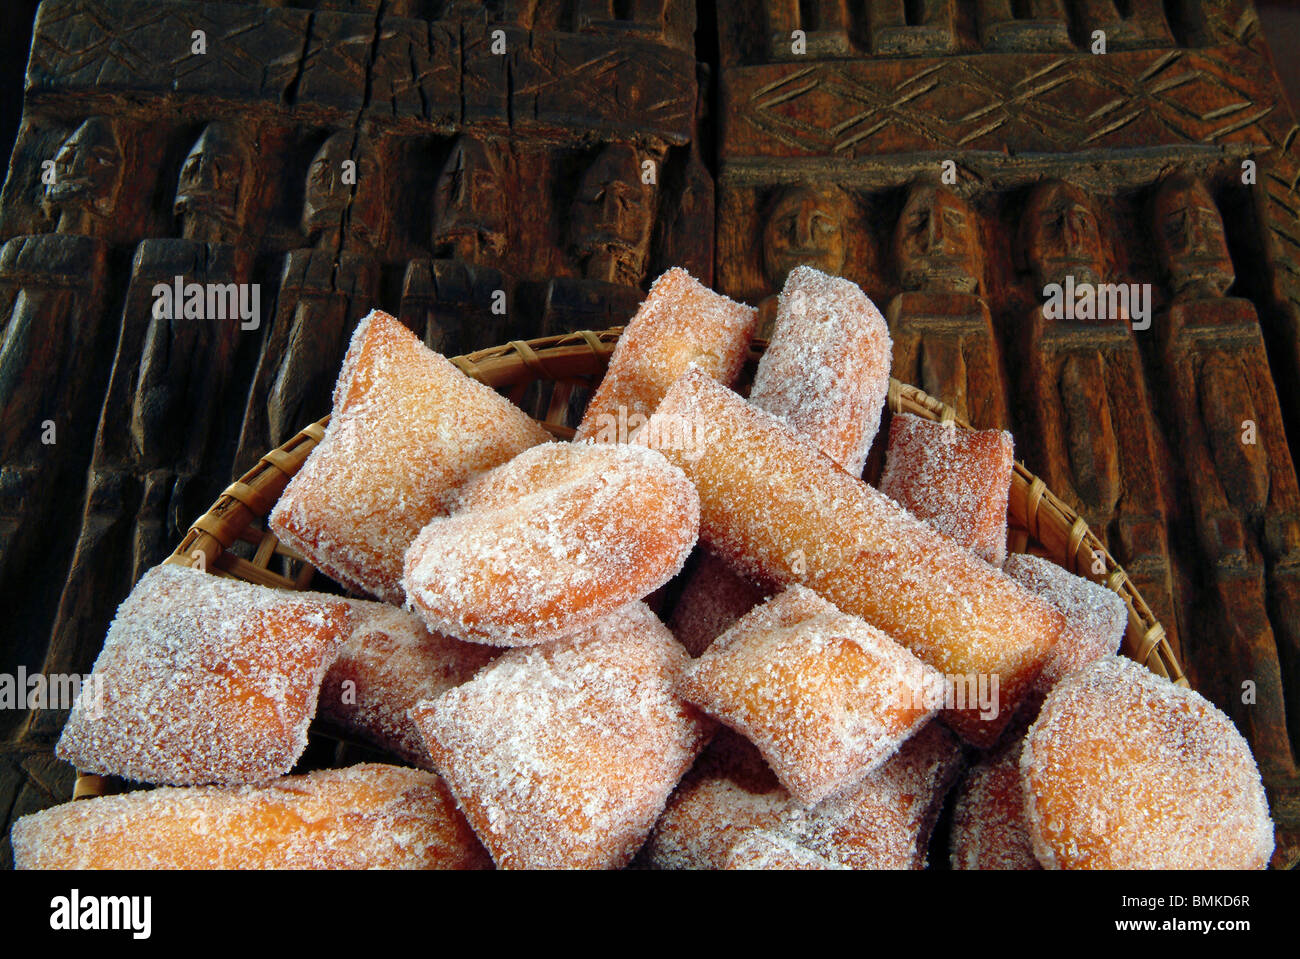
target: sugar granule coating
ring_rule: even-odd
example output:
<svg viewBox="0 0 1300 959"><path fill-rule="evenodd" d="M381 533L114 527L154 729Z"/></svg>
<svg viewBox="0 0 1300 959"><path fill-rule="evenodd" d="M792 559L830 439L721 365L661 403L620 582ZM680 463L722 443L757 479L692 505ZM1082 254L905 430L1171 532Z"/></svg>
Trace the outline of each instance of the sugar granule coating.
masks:
<svg viewBox="0 0 1300 959"><path fill-rule="evenodd" d="M765 599L763 590L735 572L722 560L705 549L689 575L668 623L675 636L692 656L698 656L737 620Z"/></svg>
<svg viewBox="0 0 1300 959"><path fill-rule="evenodd" d="M325 435L283 492L268 521L272 531L330 577L356 590L399 605L404 599L400 584L404 551L431 517L447 514L451 496L472 474L502 464L526 448L551 439L550 434L492 389L471 379L390 316L374 310L358 324L333 393L334 411Z"/></svg>
<svg viewBox="0 0 1300 959"><path fill-rule="evenodd" d="M414 716L434 760L473 827L501 868L620 868L628 863L643 843L672 790L704 744L710 724L675 694L674 687L689 657L643 603L633 603L580 634L540 647L511 650L481 671L473 680L415 708Z"/></svg>
<svg viewBox="0 0 1300 959"><path fill-rule="evenodd" d="M884 469L879 484L880 490L916 516L995 566L1001 567L1006 555L1008 497L1014 466L1013 440L1008 432L997 430L969 430L904 413L892 417Z"/></svg>
<svg viewBox="0 0 1300 959"><path fill-rule="evenodd" d="M491 862L438 777L427 772L394 766L366 764L286 777L264 786L158 788L71 802L19 818L11 833L17 869L490 869Z"/></svg>
<svg viewBox="0 0 1300 959"><path fill-rule="evenodd" d="M277 590L174 565L162 565L147 572L118 609L91 675L71 713L55 752L82 772L116 775L142 782L177 785L259 783L288 772L304 750L321 682L351 625L351 611L345 600L316 593Z"/></svg>
<svg viewBox="0 0 1300 959"><path fill-rule="evenodd" d="M889 386L892 343L884 317L855 282L827 275L806 265L792 270L779 297L775 325L769 345L759 361L749 397L750 402L787 423L854 476L860 476L879 424Z"/></svg>
<svg viewBox="0 0 1300 959"><path fill-rule="evenodd" d="M722 726L673 794L646 845L646 861L652 868L666 870L726 868L730 850L754 830L776 823L781 811L792 802L754 746L733 730Z"/></svg>
<svg viewBox="0 0 1300 959"><path fill-rule="evenodd" d="M829 863L855 869L919 870L925 868L930 836L947 793L961 772L962 752L955 738L938 723L930 723L903 745L894 757L857 783L839 792L807 811L792 803L771 830Z"/></svg>
<svg viewBox="0 0 1300 959"><path fill-rule="evenodd" d="M1059 609L1065 617L1065 630L1034 685L1036 694L1044 695L1067 674L1095 660L1119 651L1128 623L1128 611L1124 600L1112 590L1072 573L1047 559L1027 554L1015 554L1007 558L1002 570L1009 576Z"/></svg>
<svg viewBox="0 0 1300 959"><path fill-rule="evenodd" d="M409 710L420 701L437 697L444 691L465 682L497 655L491 647L463 642L429 631L416 614L384 604L350 599L355 623L323 681L318 702L318 715L344 729L353 736L416 765L427 768L432 764Z"/></svg>
<svg viewBox="0 0 1300 959"><path fill-rule="evenodd" d="M701 542L748 577L782 586L806 584L843 611L863 618L947 676L984 676L987 692L998 675L997 703L982 709L968 701L963 709L944 709L941 718L976 746L994 744L1038 673L1063 627L1063 616L1054 608L913 516L889 498L844 471L785 425L697 371L690 371L674 385L647 429L662 415L708 433L711 441L687 452L665 448L663 454L683 468L701 495Z"/></svg>
<svg viewBox="0 0 1300 959"><path fill-rule="evenodd" d="M740 373L757 320L756 310L708 289L685 270L675 267L660 275L651 286L647 296L617 342L606 373L588 405L574 440L623 441L618 431L621 410L623 418L650 415L676 379L692 365L724 384L731 385Z"/></svg>
<svg viewBox="0 0 1300 959"><path fill-rule="evenodd" d="M553 443L536 447L468 484L461 494L457 514L432 520L412 543L407 555L404 585L411 605L432 629L468 641L504 646L521 646L547 642L588 627L628 603L644 597L676 575L697 541L699 498L686 476L656 451L629 444Z"/></svg>
<svg viewBox="0 0 1300 959"><path fill-rule="evenodd" d="M945 796L961 771L961 750L955 737L939 724L931 722L908 740L890 760L859 781L808 809L770 779L756 774L745 750L729 745L719 757L711 746L672 797L649 842L647 862L660 869L754 868L755 836L761 837L761 847L772 868L922 869L926 863L929 838Z"/></svg>
<svg viewBox="0 0 1300 959"><path fill-rule="evenodd" d="M848 870L850 867L833 862L806 848L799 846L795 841L776 832L765 830L750 831L730 849L726 857L724 868L730 870Z"/></svg>
<svg viewBox="0 0 1300 959"><path fill-rule="evenodd" d="M1016 741L970 770L957 795L950 834L950 859L953 870L1037 870L1042 868L1034 854L1026 819L1024 795L1019 766L1021 742Z"/></svg>
<svg viewBox="0 0 1300 959"><path fill-rule="evenodd" d="M742 617L687 669L679 689L689 701L746 736L758 748L784 787L805 805L812 806L831 793L864 777L896 751L900 744L935 714L926 691L941 687L943 677L889 637L857 617L846 615L810 590L796 584Z"/></svg>
<svg viewBox="0 0 1300 959"><path fill-rule="evenodd" d="M1194 690L1177 686L1127 658L1108 656L1066 676L1050 693L1025 740L1020 763L1028 823L1036 857L1048 869L1265 869L1275 845L1262 779L1248 745L1227 716Z"/></svg>

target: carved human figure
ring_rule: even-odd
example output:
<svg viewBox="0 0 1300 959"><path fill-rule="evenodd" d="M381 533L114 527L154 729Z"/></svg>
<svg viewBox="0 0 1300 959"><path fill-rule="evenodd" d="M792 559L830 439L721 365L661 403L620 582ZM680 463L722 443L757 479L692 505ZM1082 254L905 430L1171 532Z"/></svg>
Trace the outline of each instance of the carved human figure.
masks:
<svg viewBox="0 0 1300 959"><path fill-rule="evenodd" d="M84 329L72 336L68 325L75 320L74 306L83 310L90 304L78 302L74 290L85 289L104 247L97 240L114 211L121 182L122 152L111 122L96 116L79 125L60 146L54 160L54 180L43 188L42 206L56 221L56 235L16 237L6 243L0 255L0 281L6 285L4 337L0 345L0 463L17 463L25 453L37 452L41 410L54 411L60 398L49 394L48 386L62 378L66 348L87 335Z"/></svg>
<svg viewBox="0 0 1300 959"><path fill-rule="evenodd" d="M1106 272L1106 255L1096 211L1090 198L1079 187L1059 180L1045 182L1032 191L1021 224L1022 244L1037 287L1041 289L1051 284L1064 284L1066 277L1072 275L1076 283L1097 284Z"/></svg>
<svg viewBox="0 0 1300 959"><path fill-rule="evenodd" d="M140 363L140 375L131 410L131 438L141 462L151 467L185 460L190 468L197 467L198 443L205 435L208 416L216 398L210 393L211 384L224 382L241 327L238 318L192 320L175 308L169 313L151 308ZM177 248L174 241L163 241L166 250L187 249L198 255L200 283L247 282L248 275L237 276L233 262L218 265L212 260L234 255L233 243L241 237L245 194L243 177L248 167L249 150L242 135L227 121L210 122L193 146L182 165L173 208L182 225L182 237L190 246ZM134 282L146 273L154 246L137 252Z"/></svg>
<svg viewBox="0 0 1300 959"><path fill-rule="evenodd" d="M115 606L144 571L164 559L194 517L216 497L229 473L232 449L208 445L216 429L216 408L229 394L236 351L245 325L239 315L209 316L206 296L201 316L186 313L177 302L168 310L154 293L159 285L198 284L205 289L248 289L252 276L251 239L245 234L251 149L243 134L221 120L204 128L182 165L172 208L179 219L184 238L146 239L137 246L122 311L116 354L100 416L88 478L81 529L59 603L44 670L60 673L90 660ZM58 724L58 714L33 717L32 726Z"/></svg>
<svg viewBox="0 0 1300 959"><path fill-rule="evenodd" d="M1167 177L1156 193L1153 204L1153 243L1166 285L1177 300L1222 298L1235 281L1235 272L1227 245L1224 226L1216 204L1203 183L1184 172Z"/></svg>
<svg viewBox="0 0 1300 959"><path fill-rule="evenodd" d="M248 167L248 148L236 125L223 121L209 123L192 147L182 164L173 210L181 219L182 227L181 234L184 239L212 243L235 243L242 225L240 215L245 173Z"/></svg>
<svg viewBox="0 0 1300 959"><path fill-rule="evenodd" d="M980 252L977 216L966 202L942 185L921 181L910 188L893 236L893 248L902 286L907 290L923 290L935 292L978 293L982 285L982 257Z"/></svg>
<svg viewBox="0 0 1300 959"><path fill-rule="evenodd" d="M832 275L839 275L846 261L846 212L853 207L853 201L843 190L831 185L800 184L782 191L772 203L765 222L763 237L763 260L766 275L771 288L780 291L791 270L800 265L808 265Z"/></svg>
<svg viewBox="0 0 1300 959"><path fill-rule="evenodd" d="M368 312L378 291L379 265L374 249L386 233L386 198L382 168L369 137L353 130L341 130L326 138L310 161L307 172L301 228L310 245L286 254L271 330L248 399L236 460L236 473L251 468L256 459L329 411L331 391L351 333L360 317Z"/></svg>
<svg viewBox="0 0 1300 959"><path fill-rule="evenodd" d="M968 203L943 185L923 180L910 187L891 242L903 292L894 298L886 309L894 345L893 375L918 386L953 406L959 414L981 428L1008 427L1005 374L988 307L979 295L984 280L978 217Z"/></svg>
<svg viewBox="0 0 1300 959"><path fill-rule="evenodd" d="M106 311L109 246L104 238L116 214L123 176L124 156L114 124L104 117L89 117L62 141L53 159L53 180L43 184L41 204L55 224L55 233L12 237L0 249L0 462L0 588L8 594L10 576L21 576L27 555L44 528L53 499L69 492L61 488L64 479L83 477L91 452L92 433L83 426L95 418L108 372L102 354L111 349L113 330Z"/></svg>
<svg viewBox="0 0 1300 959"><path fill-rule="evenodd" d="M455 140L435 184L431 224L432 257L411 260L404 277L400 319L423 337L431 348L447 354L462 353L497 343L504 339L513 284L503 271L508 245L506 204L510 195L505 172L507 145L502 141L462 135Z"/></svg>
<svg viewBox="0 0 1300 959"><path fill-rule="evenodd" d="M54 180L44 188L42 205L46 212L58 214L56 233L95 236L103 234L116 209L122 178L123 153L111 120L103 117L91 117L82 123L61 145L54 159Z"/></svg>
<svg viewBox="0 0 1300 959"><path fill-rule="evenodd" d="M803 183L780 190L769 203L764 220L761 252L764 276L772 293L760 301L756 337L769 338L776 319L777 294L783 287L790 272L798 265L808 265L832 275L840 275L845 268L849 211L854 208L854 201L846 192L835 185Z"/></svg>
<svg viewBox="0 0 1300 959"><path fill-rule="evenodd" d="M383 203L382 165L376 162L373 146L368 136L356 130L340 130L327 137L311 159L306 178L301 228L310 245L323 250L358 247L373 248L385 233L387 205Z"/></svg>
<svg viewBox="0 0 1300 959"><path fill-rule="evenodd" d="M598 329L627 322L644 296L642 288L648 279L651 231L657 215L658 181L666 152L660 148L638 149L629 144L608 143L584 170L569 208L568 244L571 255L578 267L578 276L559 276L548 281L540 292L542 311L537 333L547 335L581 329Z"/></svg>
<svg viewBox="0 0 1300 959"><path fill-rule="evenodd" d="M1023 434L1036 448L1038 470L1053 491L1064 496L1124 565L1177 646L1177 628L1173 618L1173 570L1168 546L1166 495L1162 486L1159 447L1140 354L1126 316L1082 320L1048 319L1040 306L1028 318L1028 337L1018 337L1025 351L1023 367L1029 392L1021 407L1029 413L1031 428ZM1045 287L1055 283L1097 284L1108 274L1108 258L1098 216L1090 198L1078 187L1059 181L1040 182L1031 192L1022 215L1019 255L1032 279L1036 294L1047 295Z"/></svg>
<svg viewBox="0 0 1300 959"><path fill-rule="evenodd" d="M458 138L441 171L434 192L433 226L432 241L435 254L439 257L498 267L505 252L507 237L505 206L507 191L501 168L502 144L463 135Z"/></svg>
<svg viewBox="0 0 1300 959"><path fill-rule="evenodd" d="M1282 416L1257 315L1249 300L1224 296L1236 279L1221 216L1205 183L1181 171L1163 180L1151 203L1152 239L1162 276L1173 299L1160 328L1167 390L1177 421L1171 425L1188 480L1197 533L1224 616L1223 630L1232 639L1230 660L1223 665L1233 679L1224 687L1235 692L1244 681L1255 683L1255 703L1235 710L1263 768L1276 775L1295 771L1284 709L1282 662L1300 670L1295 656L1300 652L1300 489L1285 436ZM1298 711L1291 730L1300 723Z"/></svg>
<svg viewBox="0 0 1300 959"><path fill-rule="evenodd" d="M646 182L643 163L651 157L644 157L630 144L610 143L601 150L582 175L570 209L570 246L585 279L638 287L645 278L651 231L655 217L656 186L654 182Z"/></svg>

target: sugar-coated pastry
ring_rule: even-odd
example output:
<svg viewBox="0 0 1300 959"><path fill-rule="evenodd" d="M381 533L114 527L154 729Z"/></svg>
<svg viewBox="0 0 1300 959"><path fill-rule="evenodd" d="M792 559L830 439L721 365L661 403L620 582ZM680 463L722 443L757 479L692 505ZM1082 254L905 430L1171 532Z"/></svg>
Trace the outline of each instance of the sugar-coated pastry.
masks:
<svg viewBox="0 0 1300 959"><path fill-rule="evenodd" d="M930 723L902 746L894 757L861 780L807 811L791 806L771 830L833 866L875 870L925 869L930 836L947 793L960 773L962 758L957 740L940 724Z"/></svg>
<svg viewBox="0 0 1300 959"><path fill-rule="evenodd" d="M801 265L791 272L780 298L776 332L759 362L749 401L781 419L854 475L860 475L878 426L888 388L891 345L887 325L873 304L855 283L826 275L813 268ZM697 656L733 622L764 599L762 591L706 550L685 585L669 625L691 655Z"/></svg>
<svg viewBox="0 0 1300 959"><path fill-rule="evenodd" d="M956 870L1035 870L1042 869L1034 854L1025 816L1025 800L1019 766L1021 742L1017 740L971 769L957 793L950 834L950 866Z"/></svg>
<svg viewBox="0 0 1300 959"><path fill-rule="evenodd" d="M745 615L689 666L679 688L686 699L739 732L756 745L784 787L803 804L811 806L837 790L858 781L890 757L899 745L933 716L944 677L880 631L859 618L845 614L807 588L796 584Z"/></svg>
<svg viewBox="0 0 1300 959"><path fill-rule="evenodd" d="M492 862L459 812L441 779L427 772L395 766L367 764L285 777L263 786L161 788L74 801L20 818L11 833L17 869L489 869Z"/></svg>
<svg viewBox="0 0 1300 959"><path fill-rule="evenodd" d="M534 645L579 631L663 585L679 571L697 540L698 496L683 472L654 450L628 444L554 443L536 447L466 485L455 515L434 519L422 530L408 551L404 584L410 603L433 630L470 641L505 646Z"/></svg>
<svg viewBox="0 0 1300 959"><path fill-rule="evenodd" d="M396 607L360 600L348 601L354 613L354 624L321 686L317 715L354 737L425 769L432 764L409 710L422 700L433 699L448 689L467 681L497 654L490 647L461 641L429 632L417 615Z"/></svg>
<svg viewBox="0 0 1300 959"><path fill-rule="evenodd" d="M1265 869L1274 848L1273 827L1260 774L1248 745L1229 718L1196 691L1177 686L1129 659L1110 655L1067 675L1048 695L1025 740L1020 760L1029 830L1037 860L1050 869Z"/></svg>
<svg viewBox="0 0 1300 959"><path fill-rule="evenodd" d="M749 401L779 418L855 475L859 475L877 429L889 385L890 343L886 321L857 285L802 265L791 272L780 298L776 332L758 365ZM669 625L691 655L697 656L733 622L763 600L763 591L706 550L685 585Z"/></svg>
<svg viewBox="0 0 1300 959"><path fill-rule="evenodd" d="M890 760L859 781L808 809L778 786L771 774L756 770L757 752L751 758L732 740L720 754L711 746L672 797L647 846L646 863L660 869L760 868L757 859L764 857L769 868L921 869L926 865L929 838L945 797L961 770L961 750L955 737L940 724L931 722L908 740ZM723 729L714 742L726 742L736 735Z"/></svg>
<svg viewBox="0 0 1300 959"><path fill-rule="evenodd" d="M389 315L373 310L357 326L333 393L333 415L324 436L286 488L268 520L275 534L334 579L356 590L399 605L404 599L400 584L404 553L421 528L433 517L447 513L453 494L472 474L504 463L525 449L551 438L549 433L489 387L472 380Z"/></svg>
<svg viewBox="0 0 1300 959"><path fill-rule="evenodd" d="M884 469L879 484L880 491L900 503L907 510L995 566L1001 566L1006 556L1008 498L1014 466L1012 435L1001 430L969 430L904 413L892 417Z"/></svg>
<svg viewBox="0 0 1300 959"><path fill-rule="evenodd" d="M413 713L433 760L475 830L501 868L618 868L627 864L643 843L674 786L694 761L708 734L709 724L673 690L689 657L643 603L633 603L580 634L539 647L511 650L480 671L473 680L416 707Z"/></svg>
<svg viewBox="0 0 1300 959"><path fill-rule="evenodd" d="M970 742L987 746L995 742L1038 673L1064 625L1057 610L901 508L897 503L845 472L786 426L703 374L691 370L675 384L646 428L652 437L674 432L697 440L689 449L661 443L663 454L683 468L700 493L702 543L748 576L779 585L805 584L845 612L862 617L950 679L953 693L941 717Z"/></svg>
<svg viewBox="0 0 1300 959"><path fill-rule="evenodd" d="M753 831L773 825L792 801L751 743L727 727L720 727L700 758L670 798L644 850L644 860L650 867L665 870L726 868L731 849Z"/></svg>
<svg viewBox="0 0 1300 959"><path fill-rule="evenodd" d="M713 292L681 268L671 268L654 281L647 296L617 342L606 373L588 405L574 439L590 439L600 442L624 442L651 414L674 381L691 365L729 386L735 381L742 367L757 318L755 309Z"/></svg>
<svg viewBox="0 0 1300 959"><path fill-rule="evenodd" d="M724 867L729 870L849 870L850 867L831 861L811 850L799 845L795 840L778 832L763 829L746 832L743 838L734 845L726 855Z"/></svg>
<svg viewBox="0 0 1300 959"><path fill-rule="evenodd" d="M778 300L776 323L770 342L758 364L749 398L755 406L777 416L855 476L860 476L879 424L889 385L892 344L884 317L856 283L823 273L807 265L792 269Z"/></svg>
<svg viewBox="0 0 1300 959"><path fill-rule="evenodd" d="M1127 607L1123 599L1112 590L1072 573L1047 559L1027 554L1015 554L1008 557L1002 568L1006 574L1062 612L1065 619L1065 630L1034 685L1034 692L1042 697L1068 673L1104 656L1117 652L1124 637L1128 621Z"/></svg>
<svg viewBox="0 0 1300 959"><path fill-rule="evenodd" d="M288 772L304 750L322 679L350 628L352 611L345 600L321 594L271 589L177 565L163 565L149 570L119 607L90 678L70 715L55 752L83 772L115 775L142 782L177 785L259 783Z"/></svg>
<svg viewBox="0 0 1300 959"><path fill-rule="evenodd" d="M689 574L668 624L675 636L692 656L698 656L739 618L764 600L763 590L732 570L725 562L706 550L702 550L696 564Z"/></svg>
<svg viewBox="0 0 1300 959"><path fill-rule="evenodd" d="M730 851L753 830L774 824L791 801L789 795L779 788L769 792L751 792L726 777L710 777L691 780L673 795L647 846L646 860L653 868L667 870L725 869Z"/></svg>

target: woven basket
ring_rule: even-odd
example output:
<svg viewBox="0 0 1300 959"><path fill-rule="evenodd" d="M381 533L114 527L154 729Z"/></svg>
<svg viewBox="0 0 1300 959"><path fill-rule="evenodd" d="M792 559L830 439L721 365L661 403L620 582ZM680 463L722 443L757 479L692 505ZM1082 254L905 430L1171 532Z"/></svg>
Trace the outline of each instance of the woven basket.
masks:
<svg viewBox="0 0 1300 959"><path fill-rule="evenodd" d="M209 511L197 520L166 563L200 567L211 573L273 587L305 590L318 571L264 528L264 520L290 480L323 437L328 417L306 427L282 446L265 454L251 470L229 486ZM1123 653L1179 685L1189 685L1164 632L1132 582L1076 513L1047 489L1045 483L1016 462L1009 497L1010 550L1044 555L1070 571L1102 583L1122 597L1129 611ZM450 360L469 376L504 392L520 406L535 392L539 398L531 405L546 412L538 419L553 435L566 440L575 433L571 423L584 396L601 379L623 327L598 332L585 331L525 341L515 341ZM970 429L954 410L920 390L891 378L887 401L890 413L908 413ZM111 788L103 776L78 776L74 798L97 795ZM751 345L747 374L767 344L757 339ZM1103 574L1093 571L1104 564Z"/></svg>

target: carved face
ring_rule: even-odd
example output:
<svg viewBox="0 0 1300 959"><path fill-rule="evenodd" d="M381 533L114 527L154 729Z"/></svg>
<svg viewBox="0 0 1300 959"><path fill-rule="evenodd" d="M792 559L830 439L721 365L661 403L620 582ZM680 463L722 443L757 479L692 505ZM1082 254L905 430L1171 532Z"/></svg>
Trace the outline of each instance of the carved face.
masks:
<svg viewBox="0 0 1300 959"><path fill-rule="evenodd" d="M628 285L639 285L644 275L650 229L653 217L653 190L641 180L641 159L633 147L623 144L611 144L601 151L581 179L571 209L572 245L587 278Z"/></svg>
<svg viewBox="0 0 1300 959"><path fill-rule="evenodd" d="M800 186L788 189L779 196L770 213L764 230L764 265L769 280L775 289L782 288L791 270L800 265L808 265L832 275L839 275L845 261L844 216L852 201L838 188L816 188Z"/></svg>
<svg viewBox="0 0 1300 959"><path fill-rule="evenodd" d="M1157 192L1153 206L1154 237L1157 256L1172 291L1176 294L1193 287L1205 288L1212 296L1222 296L1236 279L1227 245L1223 223L1217 207L1205 186L1198 180L1185 176L1175 176L1166 181Z"/></svg>
<svg viewBox="0 0 1300 959"><path fill-rule="evenodd" d="M982 269L975 214L964 201L943 187L920 183L911 189L894 234L894 251L904 289L975 293L979 286Z"/></svg>
<svg viewBox="0 0 1300 959"><path fill-rule="evenodd" d="M343 182L344 162L351 159L352 132L340 131L327 138L313 158L307 176L303 216L303 228L307 232L333 225L346 208L351 198L352 187Z"/></svg>
<svg viewBox="0 0 1300 959"><path fill-rule="evenodd" d="M435 188L433 241L436 254L470 262L486 264L496 261L504 252L506 240L504 208L506 193L493 153L482 141L463 136L458 140L442 170Z"/></svg>
<svg viewBox="0 0 1300 959"><path fill-rule="evenodd" d="M1022 237L1025 259L1035 273L1036 282L1041 286L1064 282L1067 275L1073 275L1077 283L1099 283L1105 270L1105 259L1098 218L1089 198L1076 187L1059 181L1051 181L1035 188L1029 200L1022 225Z"/></svg>
<svg viewBox="0 0 1300 959"><path fill-rule="evenodd" d="M85 121L62 143L54 159L54 182L45 187L45 202L52 208L80 207L100 216L108 216L114 207L122 172L123 155L111 123L103 117L94 117Z"/></svg>
<svg viewBox="0 0 1300 959"><path fill-rule="evenodd" d="M215 224L238 229L238 215L245 164L242 146L236 133L225 123L213 122L207 126L188 154L182 166L174 207L176 214L211 221Z"/></svg>

